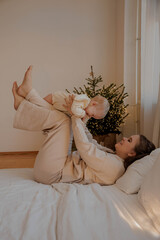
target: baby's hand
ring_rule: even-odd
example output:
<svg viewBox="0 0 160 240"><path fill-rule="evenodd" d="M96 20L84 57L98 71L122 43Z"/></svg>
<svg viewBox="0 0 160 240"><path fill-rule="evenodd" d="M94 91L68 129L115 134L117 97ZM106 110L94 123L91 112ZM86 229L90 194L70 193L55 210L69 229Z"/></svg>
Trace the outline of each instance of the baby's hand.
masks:
<svg viewBox="0 0 160 240"><path fill-rule="evenodd" d="M87 114L82 118L82 120L86 125L87 122L90 118Z"/></svg>
<svg viewBox="0 0 160 240"><path fill-rule="evenodd" d="M65 98L66 106L64 103L63 105L67 111L68 111L71 116L73 115L72 110L71 112L71 107L74 100L74 96L75 97L72 93L72 95L69 95L69 98Z"/></svg>

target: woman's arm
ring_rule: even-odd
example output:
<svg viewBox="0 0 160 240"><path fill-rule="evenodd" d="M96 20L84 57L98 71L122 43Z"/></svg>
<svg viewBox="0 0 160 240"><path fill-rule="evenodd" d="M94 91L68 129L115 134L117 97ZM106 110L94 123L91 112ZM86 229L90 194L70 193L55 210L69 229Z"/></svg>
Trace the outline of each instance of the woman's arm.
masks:
<svg viewBox="0 0 160 240"><path fill-rule="evenodd" d="M112 184L122 175L124 171L124 167L123 160L119 158L116 154L113 154L100 150L94 143L90 142L85 132L85 125L81 119L74 116L72 116L72 126L75 143L78 151L81 157L86 164L87 166L93 174L105 184Z"/></svg>
<svg viewBox="0 0 160 240"><path fill-rule="evenodd" d="M105 152L101 150L92 142L90 142L85 131L85 125L81 119L74 116L72 116L72 126L74 138L77 149L80 154L82 159L85 161L88 166L97 171L97 170L99 171L103 169L104 165L106 165L107 161L108 163L111 161L109 157L108 153Z"/></svg>
<svg viewBox="0 0 160 240"><path fill-rule="evenodd" d="M85 127L85 132L88 138L88 140L92 143L97 146L97 148L103 151L111 153L115 153L114 152L113 150L101 145L102 144L100 144L94 139L93 138L92 134L91 134L86 126Z"/></svg>

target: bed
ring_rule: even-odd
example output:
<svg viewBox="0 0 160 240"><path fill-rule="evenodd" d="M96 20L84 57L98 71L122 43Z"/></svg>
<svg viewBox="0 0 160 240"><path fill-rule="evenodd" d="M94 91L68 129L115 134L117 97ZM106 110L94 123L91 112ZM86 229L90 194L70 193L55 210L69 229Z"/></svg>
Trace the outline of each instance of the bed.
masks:
<svg viewBox="0 0 160 240"><path fill-rule="evenodd" d="M75 184L57 183L50 185L41 184L34 181L32 168L23 168L1 169L0 172L0 239L4 240L90 240L151 240L160 239L160 191L159 187L160 181L160 149L156 149L146 158L139 160L130 166L124 175L112 186L102 186L98 184L91 184L87 185ZM144 167L144 162L148 163Z"/></svg>

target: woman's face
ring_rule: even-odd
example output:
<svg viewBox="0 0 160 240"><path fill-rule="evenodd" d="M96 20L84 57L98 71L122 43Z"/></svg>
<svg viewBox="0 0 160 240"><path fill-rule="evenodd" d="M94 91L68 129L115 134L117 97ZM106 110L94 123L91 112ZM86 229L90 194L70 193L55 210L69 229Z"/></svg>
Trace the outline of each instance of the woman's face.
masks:
<svg viewBox="0 0 160 240"><path fill-rule="evenodd" d="M127 159L125 158L130 157L137 155L136 154L134 150L136 145L138 145L140 140L140 136L138 135L132 135L131 137L127 138L124 137L122 140L115 145L116 153L117 155L123 159Z"/></svg>

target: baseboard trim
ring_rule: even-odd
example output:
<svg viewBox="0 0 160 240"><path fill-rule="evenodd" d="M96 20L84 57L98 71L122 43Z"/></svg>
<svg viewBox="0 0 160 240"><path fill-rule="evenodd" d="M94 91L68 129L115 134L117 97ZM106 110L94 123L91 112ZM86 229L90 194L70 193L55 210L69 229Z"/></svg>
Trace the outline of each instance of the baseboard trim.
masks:
<svg viewBox="0 0 160 240"><path fill-rule="evenodd" d="M25 155L36 154L39 152L37 151L20 151L16 152L0 152L0 156L7 155Z"/></svg>
<svg viewBox="0 0 160 240"><path fill-rule="evenodd" d="M0 152L0 169L13 168L33 168L37 153L39 152L37 151L25 151L21 152Z"/></svg>

